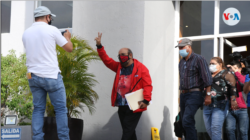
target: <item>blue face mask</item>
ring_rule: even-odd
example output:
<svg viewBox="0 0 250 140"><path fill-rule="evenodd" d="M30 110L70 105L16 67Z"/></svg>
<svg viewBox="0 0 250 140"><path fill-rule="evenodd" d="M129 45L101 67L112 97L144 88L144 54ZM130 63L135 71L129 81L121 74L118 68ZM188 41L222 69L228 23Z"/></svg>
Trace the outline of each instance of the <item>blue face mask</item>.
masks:
<svg viewBox="0 0 250 140"><path fill-rule="evenodd" d="M188 55L189 53L185 50L187 49L182 49L184 50L179 50L179 54L183 57L189 56Z"/></svg>

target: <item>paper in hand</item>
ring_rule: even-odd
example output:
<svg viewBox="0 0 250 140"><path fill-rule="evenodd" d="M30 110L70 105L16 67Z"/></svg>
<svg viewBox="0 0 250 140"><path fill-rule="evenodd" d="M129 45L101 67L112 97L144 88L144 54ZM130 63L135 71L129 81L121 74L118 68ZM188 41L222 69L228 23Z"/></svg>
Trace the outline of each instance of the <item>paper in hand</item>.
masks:
<svg viewBox="0 0 250 140"><path fill-rule="evenodd" d="M138 90L134 92L126 94L125 97L131 110L135 111L136 110L140 108L138 103L139 101L143 101L144 100L143 95L143 89L139 89L141 90Z"/></svg>

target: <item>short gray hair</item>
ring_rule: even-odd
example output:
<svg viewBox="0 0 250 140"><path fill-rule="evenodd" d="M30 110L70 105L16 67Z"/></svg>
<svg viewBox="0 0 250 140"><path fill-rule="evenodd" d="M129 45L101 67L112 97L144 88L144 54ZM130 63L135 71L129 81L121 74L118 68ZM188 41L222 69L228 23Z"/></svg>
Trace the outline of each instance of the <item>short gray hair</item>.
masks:
<svg viewBox="0 0 250 140"><path fill-rule="evenodd" d="M133 53L128 47L128 55L131 54L132 54L132 59L133 57Z"/></svg>

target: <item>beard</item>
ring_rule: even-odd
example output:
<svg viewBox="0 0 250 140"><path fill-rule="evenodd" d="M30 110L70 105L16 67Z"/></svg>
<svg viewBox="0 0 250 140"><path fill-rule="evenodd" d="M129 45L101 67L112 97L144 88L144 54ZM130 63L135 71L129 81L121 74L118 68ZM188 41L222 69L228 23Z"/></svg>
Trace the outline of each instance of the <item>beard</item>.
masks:
<svg viewBox="0 0 250 140"><path fill-rule="evenodd" d="M126 67L128 65L129 61L125 61L127 62L120 62L122 66L122 67Z"/></svg>

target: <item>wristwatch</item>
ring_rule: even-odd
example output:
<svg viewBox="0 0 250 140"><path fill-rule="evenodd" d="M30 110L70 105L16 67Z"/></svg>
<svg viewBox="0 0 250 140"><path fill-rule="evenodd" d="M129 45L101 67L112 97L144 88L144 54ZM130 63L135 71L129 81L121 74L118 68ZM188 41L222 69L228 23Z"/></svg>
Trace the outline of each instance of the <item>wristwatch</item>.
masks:
<svg viewBox="0 0 250 140"><path fill-rule="evenodd" d="M211 92L207 92L207 95L210 96L211 94Z"/></svg>

